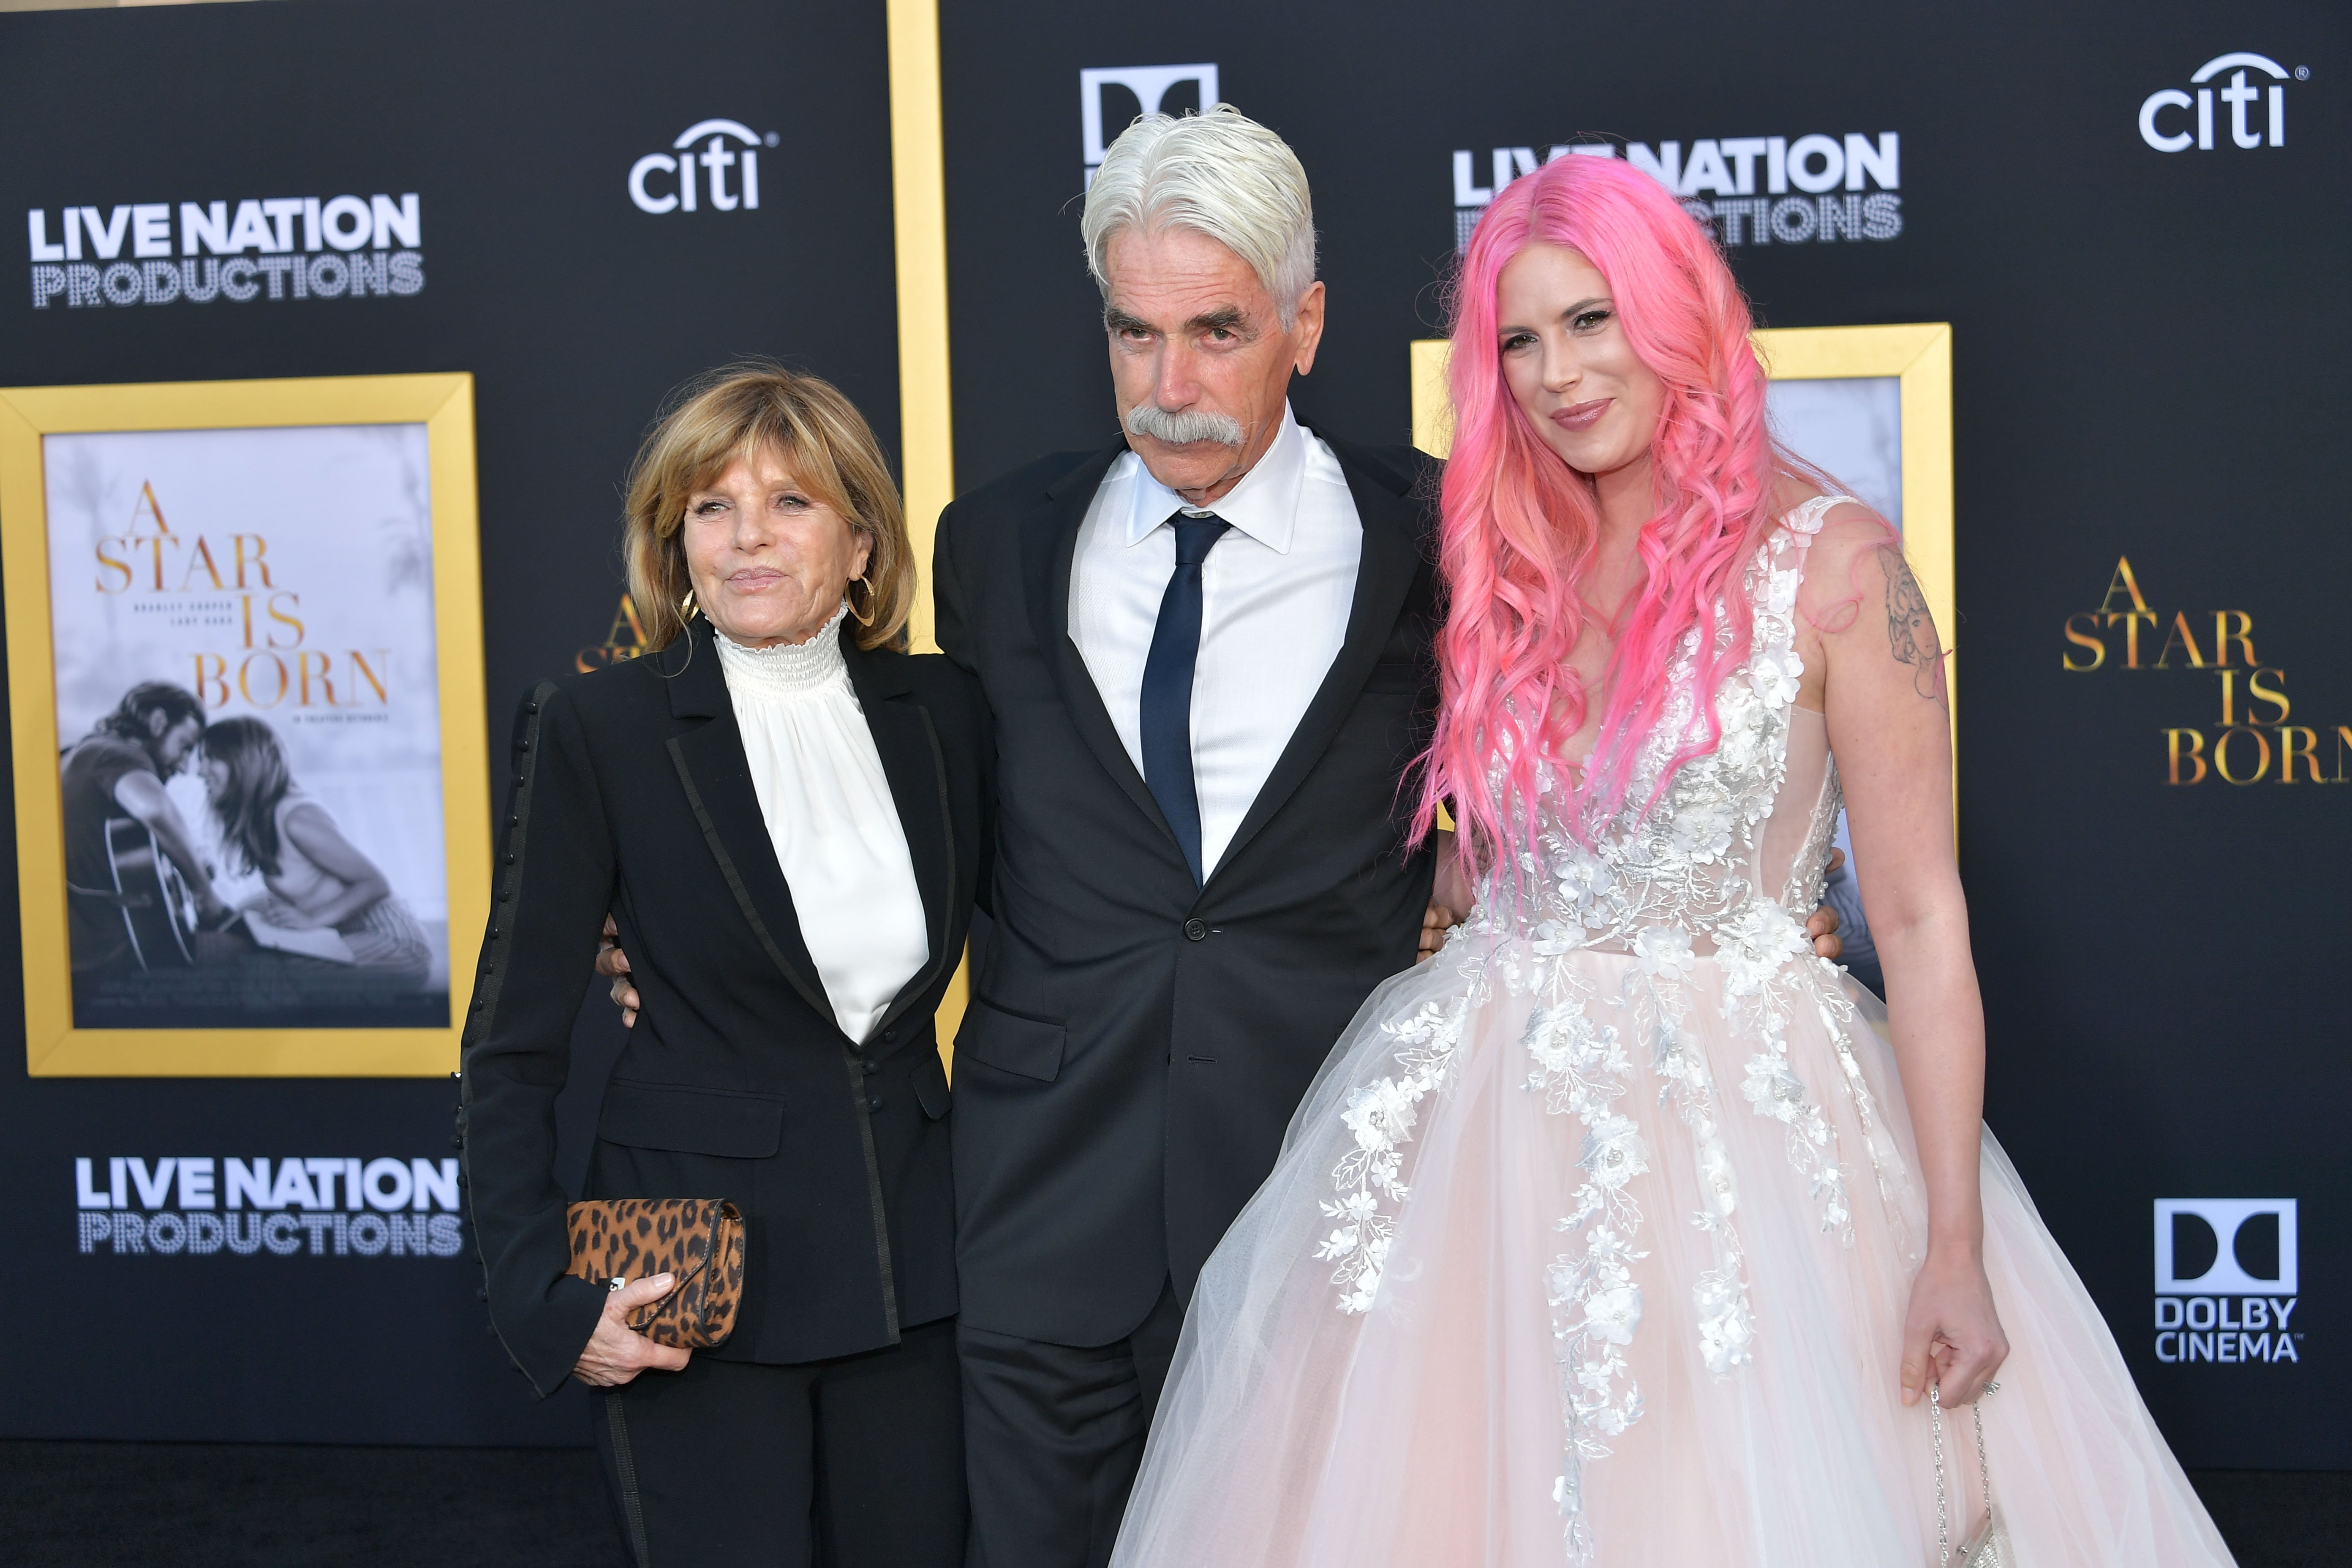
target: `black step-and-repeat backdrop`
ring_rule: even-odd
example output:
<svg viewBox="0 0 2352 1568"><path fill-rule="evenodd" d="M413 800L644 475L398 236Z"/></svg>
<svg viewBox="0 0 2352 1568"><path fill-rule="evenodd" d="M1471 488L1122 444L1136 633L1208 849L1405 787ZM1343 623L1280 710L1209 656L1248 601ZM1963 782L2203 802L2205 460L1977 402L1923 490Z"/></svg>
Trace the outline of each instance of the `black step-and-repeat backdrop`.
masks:
<svg viewBox="0 0 2352 1568"><path fill-rule="evenodd" d="M1074 202L1104 143L1138 111L1230 100L1290 140L1314 183L1331 325L1299 411L1360 440L1408 438L1407 342L1438 334L1444 268L1494 188L1570 143L1609 141L1713 222L1767 326L1950 321L1955 335L1959 836L1990 1029L1989 1117L2093 1293L2184 1463L2217 1467L2352 1468L2352 1268L2340 1116L2352 1083L2343 1037L2352 934L2352 688L2342 649L2352 489L2343 454L2352 316L2336 302L2352 231L2352 20L2339 5L1983 5L1938 15L1885 4L1752 7L1385 0L1121 11L1053 0L1008 28L1001 7L947 0L942 21L959 475L969 482L1048 449L1099 446L1115 429L1095 291L1083 272Z"/></svg>
<svg viewBox="0 0 2352 1568"><path fill-rule="evenodd" d="M1202 3L1154 17L1048 0L1020 14L949 0L940 14L958 473L967 487L1044 451L1107 441L1112 402L1074 202L1106 142L1139 110L1232 100L1289 137L1315 181L1332 326L1300 412L1360 440L1407 437L1407 343L1440 331L1444 268L1494 189L1569 145L1603 143L1671 184L1717 232L1769 326L1950 321L1955 343L1961 844L1992 1036L1989 1114L2092 1290L2184 1462L2204 1466L2352 1468L2347 1188L2334 1121L2352 1083L2341 1047L2352 837L2352 691L2338 645L2352 564L2341 442L2352 321L2334 299L2352 227L2352 22L2334 5L2032 6L2014 0L1940 19L1894 7ZM659 393L692 370L745 352L786 354L840 381L897 445L885 7L720 3L471 7L425 0L0 16L0 215L26 236L0 337L0 385L465 370L477 376L488 689L493 731L527 682L634 649L613 550L619 476ZM4 1300L43 1342L0 1373L0 1431L14 1435L446 1442L581 1441L577 1408L531 1405L488 1335L442 1188L450 1089L432 1081L29 1079L10 1032L0 1037L0 1242L12 1260ZM404 1164L425 1245L366 1255L354 1245L379 1159ZM262 1245L197 1251L198 1214L225 1212L231 1159ZM616 1036L593 1002L578 1037L590 1079Z"/></svg>
<svg viewBox="0 0 2352 1568"><path fill-rule="evenodd" d="M886 31L881 7L735 0L475 5L446 0L299 4L0 16L0 202L9 249L0 308L0 386L465 371L475 375L487 692L495 758L517 697L538 680L634 651L617 555L620 481L663 393L695 371L745 353L782 355L835 379L898 446ZM538 1405L488 1333L449 1160L454 1086L439 1080L28 1079L25 1068L13 856L0 883L0 1249L13 1260L0 1299L40 1342L0 1369L0 1433L13 1436L571 1444L587 1437L576 1394ZM566 1127L583 1129L620 1035L609 1006L592 1001L577 1038L584 1079ZM452 969L465 976L479 931L455 931Z"/></svg>

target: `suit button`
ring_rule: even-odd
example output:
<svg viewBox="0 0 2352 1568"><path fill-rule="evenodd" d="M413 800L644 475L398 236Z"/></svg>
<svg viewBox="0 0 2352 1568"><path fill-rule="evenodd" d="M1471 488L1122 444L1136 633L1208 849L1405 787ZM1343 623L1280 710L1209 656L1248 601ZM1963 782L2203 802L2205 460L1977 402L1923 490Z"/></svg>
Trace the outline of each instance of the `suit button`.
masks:
<svg viewBox="0 0 2352 1568"><path fill-rule="evenodd" d="M1208 932L1208 929L1203 921L1194 917L1186 921L1182 929L1185 936L1189 941L1199 942L1204 940Z"/></svg>
<svg viewBox="0 0 2352 1568"><path fill-rule="evenodd" d="M878 1063L871 1058L860 1058L856 1063L862 1073L870 1076L879 1071Z"/></svg>
<svg viewBox="0 0 2352 1568"><path fill-rule="evenodd" d="M867 1096L866 1103L869 1112L877 1112L884 1107L884 1101L881 1096L876 1094Z"/></svg>

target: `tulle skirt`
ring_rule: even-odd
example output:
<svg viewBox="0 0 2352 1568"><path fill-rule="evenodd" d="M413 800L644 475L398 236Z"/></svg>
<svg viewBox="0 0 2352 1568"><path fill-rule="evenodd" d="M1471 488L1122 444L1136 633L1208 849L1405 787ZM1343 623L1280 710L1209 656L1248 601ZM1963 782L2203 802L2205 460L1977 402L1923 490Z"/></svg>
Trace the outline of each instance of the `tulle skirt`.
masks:
<svg viewBox="0 0 2352 1568"><path fill-rule="evenodd" d="M1810 955L1763 977L1710 955L1573 952L1462 932L1434 962L1391 979L1369 999L1297 1113L1277 1165L1202 1276L1113 1562L1116 1568L1775 1564L1877 1568L1938 1561L1927 1405L1899 1402L1900 1333L1927 1222L1902 1089L1876 999ZM1986 1265L2011 1352L1982 1409L1994 1498L2025 1566L2227 1564L2230 1555L2145 1409L2107 1329L1989 1131L1981 1145ZM1965 1412L1946 1422L1956 1543L1982 1507Z"/></svg>

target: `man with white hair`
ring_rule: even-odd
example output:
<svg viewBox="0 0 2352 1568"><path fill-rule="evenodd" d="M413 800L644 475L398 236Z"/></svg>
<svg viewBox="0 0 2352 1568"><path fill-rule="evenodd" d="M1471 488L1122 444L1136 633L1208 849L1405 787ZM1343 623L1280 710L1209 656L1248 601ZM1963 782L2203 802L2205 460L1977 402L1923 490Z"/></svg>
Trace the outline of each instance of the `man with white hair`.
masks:
<svg viewBox="0 0 2352 1568"><path fill-rule="evenodd" d="M971 1568L1076 1568L1108 1562L1193 1284L1207 1257L1274 1164L1286 1124L1327 1053L1369 993L1454 918L1432 903L1433 857L1407 847L1405 775L1427 741L1435 705L1434 462L1408 447L1363 447L1294 419L1289 378L1311 371L1325 325L1308 185L1296 155L1276 134L1221 103L1199 117L1143 116L1110 149L1087 194L1081 230L1101 298L1122 439L1100 451L1051 456L957 500L940 517L934 566L939 643L982 681L996 722L999 806L991 938L956 1046L953 1136L967 1459L974 1535ZM1815 917L1821 952L1834 956L1833 917Z"/></svg>
<svg viewBox="0 0 2352 1568"><path fill-rule="evenodd" d="M1290 376L1311 370L1325 323L1308 185L1295 154L1275 133L1222 104L1199 116L1140 118L1110 149L1087 196L1082 235L1101 296L1123 441L1097 452L1053 456L963 497L942 514L934 558L940 645L982 680L998 725L1000 811L992 938L957 1044L954 1114L962 1357L977 1563L992 1568L1076 1568L1108 1559L1194 1279L1211 1250L1274 1163L1286 1122L1331 1044L1374 984L1412 962L1432 889L1433 858L1406 848L1400 780L1426 741L1435 697L1428 459L1407 448L1368 449L1299 425L1286 403Z"/></svg>

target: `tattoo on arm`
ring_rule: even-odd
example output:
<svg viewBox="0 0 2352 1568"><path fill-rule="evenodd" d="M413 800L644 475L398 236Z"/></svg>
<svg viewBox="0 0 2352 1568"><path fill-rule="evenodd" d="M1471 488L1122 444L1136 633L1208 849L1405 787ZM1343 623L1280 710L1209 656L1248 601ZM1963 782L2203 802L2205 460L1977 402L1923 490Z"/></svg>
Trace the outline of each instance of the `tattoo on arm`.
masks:
<svg viewBox="0 0 2352 1568"><path fill-rule="evenodd" d="M1945 692L1941 649L1936 628L1924 595L1899 549L1890 545L1879 547L1878 557L1886 583L1887 635L1894 660L1912 668L1914 690L1922 698L1941 702Z"/></svg>

